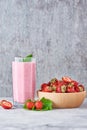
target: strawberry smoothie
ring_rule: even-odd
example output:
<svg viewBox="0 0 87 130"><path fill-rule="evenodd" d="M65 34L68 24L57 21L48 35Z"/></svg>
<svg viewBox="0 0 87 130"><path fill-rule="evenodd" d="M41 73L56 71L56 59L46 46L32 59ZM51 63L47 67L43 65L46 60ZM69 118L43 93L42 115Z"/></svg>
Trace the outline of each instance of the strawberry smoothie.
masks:
<svg viewBox="0 0 87 130"><path fill-rule="evenodd" d="M34 99L35 90L36 80L36 63L35 61L27 62L18 62L14 61L16 62L12 62L12 69L13 85L13 98L14 102L23 103L28 99Z"/></svg>

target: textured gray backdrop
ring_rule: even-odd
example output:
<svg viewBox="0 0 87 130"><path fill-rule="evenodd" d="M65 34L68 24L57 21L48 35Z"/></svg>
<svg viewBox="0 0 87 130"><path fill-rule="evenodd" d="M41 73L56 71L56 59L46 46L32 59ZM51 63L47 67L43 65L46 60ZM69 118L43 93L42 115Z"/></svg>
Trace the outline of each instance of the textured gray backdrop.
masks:
<svg viewBox="0 0 87 130"><path fill-rule="evenodd" d="M37 61L37 87L36 89L40 88L40 84L43 82L48 82L51 78L56 77L60 79L63 75L68 75L82 83L87 87L87 0L0 0L0 96L12 96L12 68L11 64L14 59L15 56L25 56L30 53L33 53L34 57L36 57Z"/></svg>

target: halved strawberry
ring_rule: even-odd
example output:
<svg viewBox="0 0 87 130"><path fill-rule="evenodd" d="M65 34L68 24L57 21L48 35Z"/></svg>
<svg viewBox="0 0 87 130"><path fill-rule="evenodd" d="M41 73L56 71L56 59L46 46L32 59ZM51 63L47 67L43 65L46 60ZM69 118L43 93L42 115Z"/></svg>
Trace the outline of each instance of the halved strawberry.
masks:
<svg viewBox="0 0 87 130"><path fill-rule="evenodd" d="M73 80L69 77L67 76L63 76L65 77L62 77L62 80L65 82L69 83Z"/></svg>
<svg viewBox="0 0 87 130"><path fill-rule="evenodd" d="M5 109L11 109L13 105L12 104L12 103L6 100L2 100L1 102L1 106Z"/></svg>

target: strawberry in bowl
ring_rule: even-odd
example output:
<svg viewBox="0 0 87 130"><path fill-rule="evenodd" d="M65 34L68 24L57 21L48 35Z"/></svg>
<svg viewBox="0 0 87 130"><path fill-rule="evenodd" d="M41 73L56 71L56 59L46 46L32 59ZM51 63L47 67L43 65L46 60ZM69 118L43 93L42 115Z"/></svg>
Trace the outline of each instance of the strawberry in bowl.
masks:
<svg viewBox="0 0 87 130"><path fill-rule="evenodd" d="M71 78L67 76L64 76L60 79L55 78L51 79L48 83L42 83L40 89L39 91L38 89L38 96L40 100L43 96L44 97L48 99L52 100L53 104L53 107L58 108L70 108L79 107L83 102L86 96L86 92L84 86L75 80L74 80Z"/></svg>

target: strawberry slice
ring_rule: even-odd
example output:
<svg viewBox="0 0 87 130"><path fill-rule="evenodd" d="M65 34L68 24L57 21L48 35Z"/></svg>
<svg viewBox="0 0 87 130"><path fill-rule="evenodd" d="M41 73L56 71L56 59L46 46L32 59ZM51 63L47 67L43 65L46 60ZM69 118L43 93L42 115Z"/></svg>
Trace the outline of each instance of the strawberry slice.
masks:
<svg viewBox="0 0 87 130"><path fill-rule="evenodd" d="M1 102L1 106L5 109L11 109L12 107L12 103L6 100L2 100Z"/></svg>
<svg viewBox="0 0 87 130"><path fill-rule="evenodd" d="M65 82L69 83L73 80L69 77L67 76L63 76L65 77L62 77L62 80Z"/></svg>

